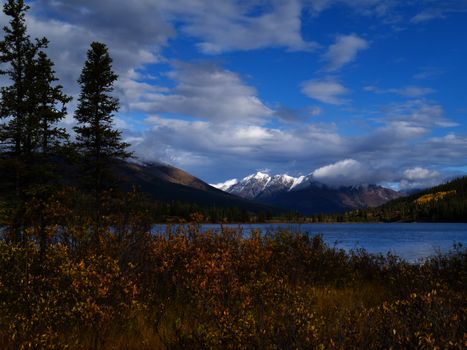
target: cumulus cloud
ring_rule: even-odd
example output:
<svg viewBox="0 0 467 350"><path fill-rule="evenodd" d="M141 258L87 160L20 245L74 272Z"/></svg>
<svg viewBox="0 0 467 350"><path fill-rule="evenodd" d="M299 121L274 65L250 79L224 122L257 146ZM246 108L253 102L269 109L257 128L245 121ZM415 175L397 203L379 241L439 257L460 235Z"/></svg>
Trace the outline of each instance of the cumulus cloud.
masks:
<svg viewBox="0 0 467 350"><path fill-rule="evenodd" d="M86 53L92 41L102 41L108 45L110 53L114 60L114 68L122 78L128 77L134 69L159 60L159 51L175 33L171 25L163 20L154 2L146 1L112 1L72 0L64 1L38 0L31 3L31 9L27 19L30 32L33 37L39 37L46 36L51 42L48 52L56 64L58 73L66 89L70 92L77 92L76 81L86 57Z"/></svg>
<svg viewBox="0 0 467 350"><path fill-rule="evenodd" d="M340 105L344 104L349 101L342 96L348 95L351 92L349 90L336 80L331 78L328 78L323 80L317 79L306 81L301 85L301 90L306 96L324 103L336 105Z"/></svg>
<svg viewBox="0 0 467 350"><path fill-rule="evenodd" d="M425 168L420 167L416 167L414 168L408 169L404 171L404 178L411 181L416 180L422 180L431 178L439 176L439 173L436 171L431 171Z"/></svg>
<svg viewBox="0 0 467 350"><path fill-rule="evenodd" d="M301 17L302 5L299 0L289 1L271 1L267 3L249 2L240 3L233 1L199 2L188 1L176 2L171 1L164 5L169 13L178 16L178 20L182 20L181 30L186 34L197 38L201 41L198 45L199 49L205 53L214 54L235 50L249 50L270 47L282 47L292 50L310 50L317 46L315 42L305 42L301 35ZM257 15L250 15L253 11Z"/></svg>
<svg viewBox="0 0 467 350"><path fill-rule="evenodd" d="M404 170L413 168L413 164L424 164L428 161L432 167L459 165L466 160L467 148L467 137L450 133L441 137L430 137L430 132L441 124L450 124L449 120L445 118L443 109L439 105L422 100L390 105L380 111L381 118L374 121L375 125L370 131L359 135L343 136L333 124L310 124L304 123L292 124L286 129L275 128L270 126L267 118L250 125L239 123L234 119L214 119L185 120L174 117L155 115L146 119L148 130L142 133L139 143L135 144L134 148L137 155L148 160L161 159L194 173L202 178L220 180L243 177L259 167L270 168L273 173L281 173L287 171L292 175L318 168L316 175L321 178L328 177L327 184L347 184L393 182L406 181L400 186L405 187L413 180L403 176ZM335 173L343 174L340 179Z"/></svg>
<svg viewBox="0 0 467 350"><path fill-rule="evenodd" d="M413 168L407 169L404 171L402 179L400 181L400 188L403 190L417 189L421 189L431 187L437 185L444 179L438 171L431 170L421 167L415 167Z"/></svg>
<svg viewBox="0 0 467 350"><path fill-rule="evenodd" d="M207 63L190 64L182 63L176 63L174 69L166 75L175 82L176 86L164 92L159 92L148 89L141 96L139 100L132 103L130 108L152 114L166 113L189 116L209 120L213 120L219 123L229 121L234 121L238 123L251 123L258 122L272 116L274 112L261 101L256 95L256 89L244 83L238 74L221 68L215 64Z"/></svg>
<svg viewBox="0 0 467 350"><path fill-rule="evenodd" d="M341 35L337 36L335 43L329 47L328 51L324 54L323 58L327 63L325 70L329 71L334 71L338 70L347 64L353 61L360 50L361 51L367 49L369 46L369 42L355 34L351 34L349 35Z"/></svg>
<svg viewBox="0 0 467 350"><path fill-rule="evenodd" d="M377 169L373 168L367 164L364 164L354 159L346 159L318 168L312 172L313 178L320 182L333 186L368 184L376 183L390 179L391 177L388 171L381 169Z"/></svg>
<svg viewBox="0 0 467 350"><path fill-rule="evenodd" d="M319 181L327 183L341 183L344 181L352 181L360 177L363 172L365 171L363 165L359 162L353 159L346 159L333 164L327 165L313 171L313 177Z"/></svg>

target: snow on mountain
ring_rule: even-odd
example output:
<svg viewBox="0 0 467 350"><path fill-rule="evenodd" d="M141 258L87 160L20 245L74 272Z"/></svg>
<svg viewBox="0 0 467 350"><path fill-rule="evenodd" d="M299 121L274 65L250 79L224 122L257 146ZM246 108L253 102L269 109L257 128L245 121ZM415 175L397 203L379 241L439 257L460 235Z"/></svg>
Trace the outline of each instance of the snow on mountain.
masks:
<svg viewBox="0 0 467 350"><path fill-rule="evenodd" d="M270 175L260 172L256 173L246 177L236 184L227 189L226 191L244 198L252 199L257 197L265 190L272 179Z"/></svg>
<svg viewBox="0 0 467 350"><path fill-rule="evenodd" d="M228 189L237 184L239 180L235 179L231 179L224 182L215 184L210 184L211 186L221 190L224 191L228 192Z"/></svg>
<svg viewBox="0 0 467 350"><path fill-rule="evenodd" d="M230 180L224 183L214 185L214 187L218 188L241 197L251 199L261 197L267 197L277 193L289 191L294 188L296 188L310 177L301 176L297 178L285 174L272 176L263 172L258 172L248 176L239 181Z"/></svg>
<svg viewBox="0 0 467 350"><path fill-rule="evenodd" d="M263 172L259 172L248 176L239 181L235 180L231 180L214 186L218 188L230 193L244 198L256 200L265 203L290 208L297 208L304 212L321 211L341 211L345 209L352 209L363 208L381 205L390 200L400 197L400 193L375 185L365 184L353 186L347 186L333 187L316 181L312 174L306 176L294 177L285 174L272 176Z"/></svg>

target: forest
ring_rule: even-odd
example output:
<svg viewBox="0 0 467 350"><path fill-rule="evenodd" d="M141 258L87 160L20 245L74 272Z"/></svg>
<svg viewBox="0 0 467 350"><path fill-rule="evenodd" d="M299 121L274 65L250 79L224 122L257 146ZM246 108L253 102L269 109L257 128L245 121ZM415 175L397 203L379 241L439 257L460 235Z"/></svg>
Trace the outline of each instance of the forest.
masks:
<svg viewBox="0 0 467 350"><path fill-rule="evenodd" d="M411 195L399 198L389 202L379 207L357 210L342 214L328 215L315 215L305 220L316 222L467 222L467 177L460 177L435 187L419 191Z"/></svg>
<svg viewBox="0 0 467 350"><path fill-rule="evenodd" d="M463 349L467 346L466 293L467 251L460 245L454 245L451 251L412 265L392 255L372 255L362 250L347 252L324 244L321 237L283 231L262 235L258 232L246 238L240 229L200 230L200 224L206 217L198 208L179 204L158 208L176 217L182 211L186 226L168 226L164 232L151 232L155 212L145 195L136 189L122 191L112 170L115 163L132 157L121 134L112 124L120 106L112 90L117 79L107 45L97 42L91 43L78 80L80 91L74 116L73 137L61 126L71 99L63 91L46 50L50 44L46 38L32 39L28 34L25 16L28 7L23 0L7 0L2 8L8 20L0 46L1 73L8 83L1 88L0 129L1 202L0 207L0 349L344 349ZM248 213L232 212L244 222ZM63 176L71 166L75 176Z"/></svg>

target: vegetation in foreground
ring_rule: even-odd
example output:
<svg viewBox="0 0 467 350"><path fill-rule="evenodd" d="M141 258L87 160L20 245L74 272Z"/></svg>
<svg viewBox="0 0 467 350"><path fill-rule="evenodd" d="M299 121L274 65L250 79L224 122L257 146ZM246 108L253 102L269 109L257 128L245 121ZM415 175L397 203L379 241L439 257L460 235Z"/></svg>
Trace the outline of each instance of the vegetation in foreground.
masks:
<svg viewBox="0 0 467 350"><path fill-rule="evenodd" d="M50 244L44 253L33 239L23 243L0 241L0 348L5 349L311 349L464 349L467 345L467 251L459 245L450 254L434 257L420 264L409 264L394 256L371 255L363 251L346 252L324 244L320 237L281 231L263 236L254 233L246 239L240 229L201 232L198 225L170 228L159 234L151 234L137 225L116 226L110 231L102 232L98 242L87 236L82 227L62 227L56 243Z"/></svg>

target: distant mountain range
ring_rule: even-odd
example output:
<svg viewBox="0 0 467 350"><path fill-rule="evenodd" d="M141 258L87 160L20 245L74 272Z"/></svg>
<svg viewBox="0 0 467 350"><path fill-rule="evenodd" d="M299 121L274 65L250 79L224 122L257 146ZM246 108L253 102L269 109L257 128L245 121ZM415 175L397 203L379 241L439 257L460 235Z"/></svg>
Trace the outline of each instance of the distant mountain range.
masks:
<svg viewBox="0 0 467 350"><path fill-rule="evenodd" d="M379 221L394 222L398 221L407 222L419 221L424 222L467 222L467 177L461 177L440 185L417 192L408 196L391 201L377 208L372 208L362 211L349 213L348 219L354 221Z"/></svg>
<svg viewBox="0 0 467 350"><path fill-rule="evenodd" d="M203 181L184 171L175 167L166 164L156 163L142 163L120 162L116 168L116 171L124 187L130 190L132 186L137 186L142 192L146 193L155 200L163 202L174 202L193 203L205 207L235 207L253 212L274 211L279 212L268 206L230 194L213 187Z"/></svg>
<svg viewBox="0 0 467 350"><path fill-rule="evenodd" d="M226 192L247 199L254 200L261 203L281 208L290 211L297 211L303 214L334 213L379 206L403 195L393 190L376 185L343 186L337 187L328 186L315 180L312 175L296 177L285 175L270 175L259 171L239 181L231 180L213 186Z"/></svg>

